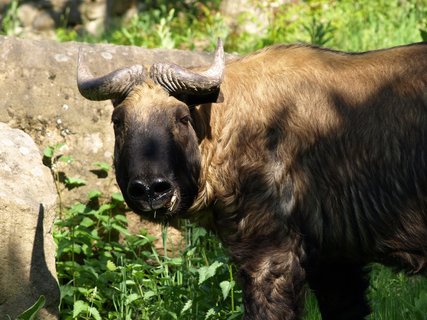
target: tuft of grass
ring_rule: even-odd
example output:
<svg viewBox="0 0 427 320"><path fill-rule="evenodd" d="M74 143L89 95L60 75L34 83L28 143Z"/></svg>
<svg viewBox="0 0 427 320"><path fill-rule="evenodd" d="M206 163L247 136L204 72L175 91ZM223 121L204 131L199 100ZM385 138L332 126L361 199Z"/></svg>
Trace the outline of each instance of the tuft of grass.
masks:
<svg viewBox="0 0 427 320"><path fill-rule="evenodd" d="M271 44L302 42L348 51L363 51L394 46L414 42L422 41L427 25L427 7L424 0L366 0L354 1L350 0L334 1L328 0L290 1L278 6L275 0L268 0L253 4L266 14L268 22L260 33L255 34L243 31L233 31L226 23L226 18L220 13L220 0L173 3L166 1L157 1L157 5L146 5L130 20L117 20L102 36L96 37L67 28L59 28L56 35L60 41L75 40L93 42L108 42L117 44L142 46L151 48L156 47L207 50L213 50L217 37L223 38L226 51L243 54ZM240 23L250 22L263 25L256 13L244 12L237 18Z"/></svg>
<svg viewBox="0 0 427 320"><path fill-rule="evenodd" d="M320 0L318 1L302 1L290 2L279 7L271 12L269 26L266 34L254 40L250 35L243 35L245 40L252 42L252 46L259 47L276 43L285 43L302 42L328 46L336 49L348 51L363 51L388 47L421 41L421 30L425 30L427 25L427 7L424 0L409 0L405 1L395 0L383 0L371 1L367 0L353 1L349 0L335 1ZM233 41L234 50L251 51L251 47L246 48L237 37Z"/></svg>
<svg viewBox="0 0 427 320"><path fill-rule="evenodd" d="M427 281L426 277L416 276L409 277L401 272L397 273L388 268L383 267L379 265L374 265L371 274L372 278L369 296L374 312L369 319L376 320L402 319L423 320L427 320Z"/></svg>

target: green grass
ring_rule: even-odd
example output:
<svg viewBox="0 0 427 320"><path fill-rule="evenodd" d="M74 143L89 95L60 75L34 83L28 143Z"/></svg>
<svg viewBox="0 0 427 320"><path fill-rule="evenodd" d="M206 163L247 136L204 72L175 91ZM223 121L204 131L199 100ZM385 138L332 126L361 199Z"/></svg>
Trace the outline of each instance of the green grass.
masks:
<svg viewBox="0 0 427 320"><path fill-rule="evenodd" d="M375 320L403 319L420 320L427 320L427 279L420 276L408 277L401 273L396 273L387 268L375 265L372 272L372 277L369 297L375 312L370 319Z"/></svg>
<svg viewBox="0 0 427 320"><path fill-rule="evenodd" d="M398 1L394 0L362 0L358 1L342 0L340 1L305 1L287 5L280 8L273 17L273 21L266 38L262 40L262 45L280 42L296 42L301 41L330 47L341 50L352 51L362 51L387 47L421 41L421 30L427 27L427 6L425 0Z"/></svg>
<svg viewBox="0 0 427 320"><path fill-rule="evenodd" d="M306 42L347 51L363 51L422 41L421 33L427 31L427 5L425 0L342 0L338 1L326 0L292 1L267 12L268 22L263 31L253 34L233 31L229 28L220 12L220 0L200 1L192 5L178 4L170 1L158 1L159 5L141 12L129 21L116 20L109 30L97 37L63 28L57 30L58 39L62 41L73 40L93 42L106 42L118 44L143 46L151 48L156 47L207 50L213 50L218 36L224 40L226 52L246 53L274 43ZM245 11L237 18L239 22L257 21L258 17ZM276 1L267 0L258 5L262 8Z"/></svg>

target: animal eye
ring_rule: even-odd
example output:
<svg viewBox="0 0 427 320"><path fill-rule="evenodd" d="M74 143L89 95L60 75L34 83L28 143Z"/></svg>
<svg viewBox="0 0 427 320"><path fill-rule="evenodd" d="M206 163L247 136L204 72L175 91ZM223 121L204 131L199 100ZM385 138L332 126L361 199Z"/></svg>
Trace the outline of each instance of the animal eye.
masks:
<svg viewBox="0 0 427 320"><path fill-rule="evenodd" d="M111 120L114 125L115 129L116 128L120 127L123 123L124 117L124 112L123 108L119 106L115 108L112 114Z"/></svg>
<svg viewBox="0 0 427 320"><path fill-rule="evenodd" d="M115 127L119 126L121 121L119 120L121 119L113 118L112 117L112 122Z"/></svg>
<svg viewBox="0 0 427 320"><path fill-rule="evenodd" d="M113 115L111 119L112 123L113 123L114 127L119 127L121 125L122 121L121 117L114 115Z"/></svg>
<svg viewBox="0 0 427 320"><path fill-rule="evenodd" d="M189 123L190 123L191 119L191 116L189 115L187 115L185 116L181 118L180 117L180 122L186 125Z"/></svg>

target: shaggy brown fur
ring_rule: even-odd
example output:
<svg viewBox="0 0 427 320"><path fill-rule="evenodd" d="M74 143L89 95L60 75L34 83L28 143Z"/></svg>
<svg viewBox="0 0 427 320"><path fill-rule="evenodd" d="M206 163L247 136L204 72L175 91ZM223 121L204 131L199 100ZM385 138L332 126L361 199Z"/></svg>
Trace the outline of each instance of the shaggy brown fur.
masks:
<svg viewBox="0 0 427 320"><path fill-rule="evenodd" d="M229 64L221 88L225 101L211 106L209 117L202 113L196 123L205 120L204 127L209 129L200 145L203 162L202 189L193 209L198 212L205 203L213 204L215 219L222 238L240 267L244 286L246 319L296 319L300 315L303 284L305 277L318 296L323 319L361 319L370 311L363 294L368 284L364 268L367 263L375 261L405 269L410 273L426 272L427 250L427 45L420 44L360 54L348 54L302 46L280 46L272 47ZM204 113L207 106L198 106L197 112Z"/></svg>
<svg viewBox="0 0 427 320"><path fill-rule="evenodd" d="M305 283L309 284L317 296L323 319L363 319L370 311L364 295L368 285L366 266L372 262L379 262L405 270L410 273L426 273L427 267L427 44L416 44L358 54L350 54L301 45L271 47L228 63L220 89L221 103L188 106L169 95L157 85L149 83L137 87L113 113L116 135L116 164L117 178L126 200L133 210L156 222L186 216L197 218L212 215L216 230L238 265L243 287L246 320L292 320L301 318ZM153 182L154 198L162 200L160 210L147 208L142 186Z"/></svg>

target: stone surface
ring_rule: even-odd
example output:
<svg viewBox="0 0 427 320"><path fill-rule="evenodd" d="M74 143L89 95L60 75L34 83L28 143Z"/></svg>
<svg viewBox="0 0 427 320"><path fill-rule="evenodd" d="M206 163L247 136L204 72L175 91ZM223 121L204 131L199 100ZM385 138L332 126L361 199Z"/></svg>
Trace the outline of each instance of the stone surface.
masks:
<svg viewBox="0 0 427 320"><path fill-rule="evenodd" d="M0 123L0 267L0 320L14 318L36 302L42 294L46 297L45 308L39 313L42 319L58 319L59 290L56 278L55 263L55 246L52 236L52 230L55 214L57 194L50 170L43 165L40 151L31 138L21 130L13 129L3 123Z"/></svg>

